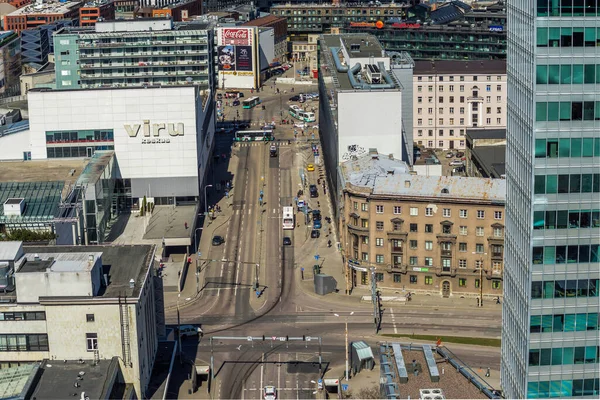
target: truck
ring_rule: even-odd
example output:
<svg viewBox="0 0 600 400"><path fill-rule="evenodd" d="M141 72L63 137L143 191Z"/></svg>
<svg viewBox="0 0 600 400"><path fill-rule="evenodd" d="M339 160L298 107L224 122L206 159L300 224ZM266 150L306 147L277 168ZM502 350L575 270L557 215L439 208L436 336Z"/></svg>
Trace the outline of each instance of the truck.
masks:
<svg viewBox="0 0 600 400"><path fill-rule="evenodd" d="M270 157L277 157L277 146L275 144L271 144L270 147Z"/></svg>

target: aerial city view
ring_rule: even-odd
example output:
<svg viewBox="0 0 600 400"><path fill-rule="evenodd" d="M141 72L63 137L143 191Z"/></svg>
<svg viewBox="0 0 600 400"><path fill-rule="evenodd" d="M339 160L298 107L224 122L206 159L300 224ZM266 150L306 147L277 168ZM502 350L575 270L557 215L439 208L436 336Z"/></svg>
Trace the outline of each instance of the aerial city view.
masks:
<svg viewBox="0 0 600 400"><path fill-rule="evenodd" d="M0 399L268 399L600 399L600 0L0 0Z"/></svg>

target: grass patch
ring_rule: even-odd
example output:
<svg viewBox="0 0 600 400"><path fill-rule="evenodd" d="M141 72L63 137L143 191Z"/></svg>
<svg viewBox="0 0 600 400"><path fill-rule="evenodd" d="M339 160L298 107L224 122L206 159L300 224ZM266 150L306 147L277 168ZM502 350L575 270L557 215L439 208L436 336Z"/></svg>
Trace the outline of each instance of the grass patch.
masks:
<svg viewBox="0 0 600 400"><path fill-rule="evenodd" d="M452 336L432 335L398 334L383 334L382 336L388 337L401 338L407 338L426 341L436 342L440 337L442 341L442 344L447 343L454 343L485 346L496 347L501 347L501 339L491 338L464 337Z"/></svg>

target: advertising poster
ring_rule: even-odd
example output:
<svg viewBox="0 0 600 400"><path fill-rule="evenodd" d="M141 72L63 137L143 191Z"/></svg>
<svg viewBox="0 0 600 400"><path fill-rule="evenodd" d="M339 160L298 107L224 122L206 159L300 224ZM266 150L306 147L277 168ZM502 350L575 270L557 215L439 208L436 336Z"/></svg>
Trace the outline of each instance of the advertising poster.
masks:
<svg viewBox="0 0 600 400"><path fill-rule="evenodd" d="M236 67L236 54L234 46L230 45L225 46L218 46L218 71L235 71Z"/></svg>
<svg viewBox="0 0 600 400"><path fill-rule="evenodd" d="M218 35L219 44L226 45L231 45L252 46L252 28L222 28L219 37Z"/></svg>
<svg viewBox="0 0 600 400"><path fill-rule="evenodd" d="M253 71L252 46L236 46L235 53L236 63L236 71Z"/></svg>

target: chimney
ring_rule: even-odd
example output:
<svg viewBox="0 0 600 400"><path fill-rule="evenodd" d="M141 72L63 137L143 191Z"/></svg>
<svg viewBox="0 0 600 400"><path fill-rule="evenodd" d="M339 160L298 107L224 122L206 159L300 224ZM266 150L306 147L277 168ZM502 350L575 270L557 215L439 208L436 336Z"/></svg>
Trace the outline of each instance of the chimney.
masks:
<svg viewBox="0 0 600 400"><path fill-rule="evenodd" d="M134 279L130 279L129 284L129 288L133 289L135 285L135 281Z"/></svg>
<svg viewBox="0 0 600 400"><path fill-rule="evenodd" d="M410 188L411 186L411 181L409 180L405 180L405 188Z"/></svg>
<svg viewBox="0 0 600 400"><path fill-rule="evenodd" d="M39 253L38 255L37 252L34 256L34 260L36 261L40 261Z"/></svg>

